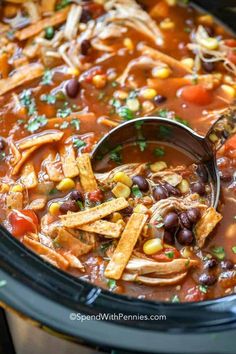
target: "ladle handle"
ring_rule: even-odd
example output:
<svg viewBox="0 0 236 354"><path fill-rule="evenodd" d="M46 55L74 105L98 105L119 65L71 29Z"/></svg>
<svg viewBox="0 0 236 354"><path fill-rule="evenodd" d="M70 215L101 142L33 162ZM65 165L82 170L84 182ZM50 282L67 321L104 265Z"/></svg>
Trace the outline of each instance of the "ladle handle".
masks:
<svg viewBox="0 0 236 354"><path fill-rule="evenodd" d="M223 113L222 114L213 125L208 132L206 136L206 139L214 146L215 150L219 150L226 141L228 139L233 135L236 133L236 106L228 109Z"/></svg>

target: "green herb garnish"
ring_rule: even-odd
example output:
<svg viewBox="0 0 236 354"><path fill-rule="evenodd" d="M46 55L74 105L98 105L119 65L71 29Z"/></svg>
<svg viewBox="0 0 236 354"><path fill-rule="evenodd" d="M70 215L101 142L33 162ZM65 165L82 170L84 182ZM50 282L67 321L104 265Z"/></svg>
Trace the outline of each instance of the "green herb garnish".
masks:
<svg viewBox="0 0 236 354"><path fill-rule="evenodd" d="M54 29L51 25L49 28L48 26L45 30L45 38L49 40L53 38L54 37L54 33L55 33Z"/></svg>
<svg viewBox="0 0 236 354"><path fill-rule="evenodd" d="M55 188L51 189L53 190L50 190L48 194L51 195L53 195L57 193L59 191Z"/></svg>
<svg viewBox="0 0 236 354"><path fill-rule="evenodd" d="M110 151L109 155L110 159L111 160L119 164L122 162L122 158L121 154L122 146L120 145L119 144L116 148L111 151Z"/></svg>
<svg viewBox="0 0 236 354"><path fill-rule="evenodd" d="M134 114L128 107L122 106L124 107L120 107L117 111L118 115L124 119L125 120L130 120L134 118Z"/></svg>
<svg viewBox="0 0 236 354"><path fill-rule="evenodd" d="M110 279L107 281L107 284L110 290L114 290L116 287L116 280Z"/></svg>
<svg viewBox="0 0 236 354"><path fill-rule="evenodd" d="M72 112L71 108L68 107L64 108L58 109L57 113L57 117L64 118L68 117Z"/></svg>
<svg viewBox="0 0 236 354"><path fill-rule="evenodd" d="M4 159L6 157L6 153L4 152L0 152L0 161Z"/></svg>
<svg viewBox="0 0 236 354"><path fill-rule="evenodd" d="M136 121L135 123L135 127L137 130L141 129L144 123L144 121L140 120L141 121Z"/></svg>
<svg viewBox="0 0 236 354"><path fill-rule="evenodd" d="M180 301L179 296L177 295L175 295L171 298L171 302L174 303L179 303Z"/></svg>
<svg viewBox="0 0 236 354"><path fill-rule="evenodd" d="M78 138L74 138L73 141L73 145L78 149L82 147L86 146L86 142Z"/></svg>
<svg viewBox="0 0 236 354"><path fill-rule="evenodd" d="M173 259L174 257L174 252L171 250L167 250L169 251L165 251L165 255L170 259Z"/></svg>
<svg viewBox="0 0 236 354"><path fill-rule="evenodd" d="M154 150L154 155L157 157L161 157L165 155L165 151L164 148L160 147L156 148Z"/></svg>
<svg viewBox="0 0 236 354"><path fill-rule="evenodd" d="M181 118L182 117L176 116L175 116L174 120L188 127L190 127L190 125L188 121Z"/></svg>
<svg viewBox="0 0 236 354"><path fill-rule="evenodd" d="M145 151L145 150L147 147L147 142L143 140L144 141L137 141L137 145L139 146L141 152Z"/></svg>
<svg viewBox="0 0 236 354"><path fill-rule="evenodd" d="M29 121L28 125L27 126L27 130L32 133L36 131L40 128L45 127L43 126L47 125L48 121L45 115L41 115L43 116L38 116L32 117Z"/></svg>
<svg viewBox="0 0 236 354"><path fill-rule="evenodd" d="M57 11L62 9L67 6L71 3L71 0L60 0L58 4L56 5L56 9Z"/></svg>
<svg viewBox="0 0 236 354"><path fill-rule="evenodd" d="M79 131L80 129L80 120L75 118L76 119L72 119L70 123L72 127L74 127L75 130Z"/></svg>
<svg viewBox="0 0 236 354"><path fill-rule="evenodd" d="M132 194L133 194L135 198L142 198L142 193L137 185L133 185L131 191L132 189Z"/></svg>
<svg viewBox="0 0 236 354"><path fill-rule="evenodd" d="M217 257L219 260L223 260L225 257L225 251L223 247L213 247L212 250L213 255Z"/></svg>
<svg viewBox="0 0 236 354"><path fill-rule="evenodd" d="M232 249L233 253L236 254L236 246L233 246Z"/></svg>
<svg viewBox="0 0 236 354"><path fill-rule="evenodd" d="M51 70L47 69L46 69L43 76L42 81L41 80L42 85L51 85L52 83L53 76L53 72Z"/></svg>
<svg viewBox="0 0 236 354"><path fill-rule="evenodd" d="M208 289L208 287L203 285L199 285L199 289L202 293L206 294Z"/></svg>
<svg viewBox="0 0 236 354"><path fill-rule="evenodd" d="M67 129L69 125L69 122L65 121L60 125L60 129Z"/></svg>
<svg viewBox="0 0 236 354"><path fill-rule="evenodd" d="M41 95L40 99L42 102L46 102L48 104L55 104L56 102L56 96L55 96L51 94L44 94L42 95Z"/></svg>

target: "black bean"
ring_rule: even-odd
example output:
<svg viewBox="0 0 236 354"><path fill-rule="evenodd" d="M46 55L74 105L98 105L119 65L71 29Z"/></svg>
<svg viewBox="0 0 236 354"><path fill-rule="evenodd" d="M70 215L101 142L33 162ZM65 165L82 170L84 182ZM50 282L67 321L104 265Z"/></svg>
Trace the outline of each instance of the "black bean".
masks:
<svg viewBox="0 0 236 354"><path fill-rule="evenodd" d="M175 241L174 236L174 232L170 232L166 230L165 230L163 238L164 243L166 244L170 244L170 245L174 244Z"/></svg>
<svg viewBox="0 0 236 354"><path fill-rule="evenodd" d="M86 23L92 19L92 14L89 10L85 9L83 9L82 12L80 20L81 23Z"/></svg>
<svg viewBox="0 0 236 354"><path fill-rule="evenodd" d="M215 68L215 64L212 62L208 62L202 61L202 66L205 72L209 73L213 72Z"/></svg>
<svg viewBox="0 0 236 354"><path fill-rule="evenodd" d="M191 208L187 210L187 215L190 221L195 224L200 218L201 216L201 214L198 208Z"/></svg>
<svg viewBox="0 0 236 354"><path fill-rule="evenodd" d="M168 198L169 195L168 192L163 186L159 185L155 187L153 191L153 196L156 201L157 201Z"/></svg>
<svg viewBox="0 0 236 354"><path fill-rule="evenodd" d="M203 182L196 182L192 184L191 187L192 192L196 193L200 195L204 195L206 191L205 188L205 186Z"/></svg>
<svg viewBox="0 0 236 354"><path fill-rule="evenodd" d="M139 175L132 177L133 183L137 185L141 191L148 191L149 187L149 185L147 181L143 176Z"/></svg>
<svg viewBox="0 0 236 354"><path fill-rule="evenodd" d="M191 229L192 224L186 212L183 212L179 214L179 217L181 224L184 228Z"/></svg>
<svg viewBox="0 0 236 354"><path fill-rule="evenodd" d="M157 95L154 97L154 101L157 105L160 104L164 103L167 99L168 98L162 95Z"/></svg>
<svg viewBox="0 0 236 354"><path fill-rule="evenodd" d="M59 209L61 213L65 214L66 213L69 211L73 212L77 212L79 209L79 207L77 203L75 203L77 202L73 200L69 200L65 202L60 205L60 209Z"/></svg>
<svg viewBox="0 0 236 354"><path fill-rule="evenodd" d="M81 43L81 49L80 47L81 51L81 54L86 56L88 53L91 47L91 44L89 40L83 40Z"/></svg>
<svg viewBox="0 0 236 354"><path fill-rule="evenodd" d="M220 179L225 182L227 182L231 181L232 177L232 175L231 171L227 170L222 170L224 171L219 171Z"/></svg>
<svg viewBox="0 0 236 354"><path fill-rule="evenodd" d="M213 259L208 259L208 260L204 262L204 268L207 269L212 269L216 267L218 263L215 258L211 258Z"/></svg>
<svg viewBox="0 0 236 354"><path fill-rule="evenodd" d="M80 84L77 79L74 78L74 79L69 80L66 86L66 91L67 95L71 98L75 98L78 94L80 89Z"/></svg>
<svg viewBox="0 0 236 354"><path fill-rule="evenodd" d="M225 270L229 270L234 268L234 264L233 262L229 260L224 260L226 261L222 261L221 264L221 268Z"/></svg>
<svg viewBox="0 0 236 354"><path fill-rule="evenodd" d="M124 216L130 216L133 212L133 208L130 206L129 206L125 208L120 211Z"/></svg>
<svg viewBox="0 0 236 354"><path fill-rule="evenodd" d="M217 280L217 277L211 274L209 274L203 273L199 278L199 282L202 286L203 285L209 286L215 284Z"/></svg>
<svg viewBox="0 0 236 354"><path fill-rule="evenodd" d="M194 239L194 237L193 232L185 228L183 229L178 232L176 237L178 242L182 245L191 245L193 243Z"/></svg>
<svg viewBox="0 0 236 354"><path fill-rule="evenodd" d="M196 172L200 178L202 182L207 183L208 181L208 173L205 166L201 164L199 164L196 169Z"/></svg>
<svg viewBox="0 0 236 354"><path fill-rule="evenodd" d="M71 192L70 195L70 199L77 201L83 201L84 198L83 197L82 193L80 191L76 190L75 190Z"/></svg>
<svg viewBox="0 0 236 354"><path fill-rule="evenodd" d="M164 225L167 230L169 230L178 226L179 222L178 216L177 213L173 212L169 212L164 218L163 221Z"/></svg>
<svg viewBox="0 0 236 354"><path fill-rule="evenodd" d="M6 146L6 142L5 142L4 138L0 137L0 151L3 151L4 150Z"/></svg>
<svg viewBox="0 0 236 354"><path fill-rule="evenodd" d="M179 189L176 188L167 182L166 181L164 185L165 189L169 192L169 194L176 196L181 196L181 191L180 193Z"/></svg>

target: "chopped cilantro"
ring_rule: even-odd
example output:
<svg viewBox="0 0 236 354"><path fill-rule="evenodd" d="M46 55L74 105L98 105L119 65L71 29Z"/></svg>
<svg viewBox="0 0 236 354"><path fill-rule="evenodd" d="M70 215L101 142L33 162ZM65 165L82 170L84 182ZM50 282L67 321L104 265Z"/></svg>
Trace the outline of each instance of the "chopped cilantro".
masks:
<svg viewBox="0 0 236 354"><path fill-rule="evenodd" d="M165 251L165 255L170 259L173 259L174 255L174 252L171 250L167 250L169 251Z"/></svg>
<svg viewBox="0 0 236 354"><path fill-rule="evenodd" d="M72 119L70 123L73 128L78 131L80 130L80 120L75 118L76 119Z"/></svg>
<svg viewBox="0 0 236 354"><path fill-rule="evenodd" d="M56 6L56 9L57 11L62 9L67 6L71 3L71 0L60 0Z"/></svg>
<svg viewBox="0 0 236 354"><path fill-rule="evenodd" d="M51 94L44 94L40 96L40 100L43 102L46 102L48 104L55 104L56 102L56 96L55 96Z"/></svg>
<svg viewBox="0 0 236 354"><path fill-rule="evenodd" d="M143 140L139 140L141 141L137 141L137 145L139 146L141 152L145 151L145 150L147 147L147 142Z"/></svg>
<svg viewBox="0 0 236 354"><path fill-rule="evenodd" d="M54 29L51 25L49 28L48 26L45 30L45 38L49 40L53 38L54 36Z"/></svg>
<svg viewBox="0 0 236 354"><path fill-rule="evenodd" d="M142 193L137 185L134 185L132 188L132 194L133 194L135 198L142 198Z"/></svg>
<svg viewBox="0 0 236 354"><path fill-rule="evenodd" d="M64 118L68 117L72 112L71 108L67 107L68 108L64 108L58 109L57 113L57 117Z"/></svg>
<svg viewBox="0 0 236 354"><path fill-rule="evenodd" d="M117 109L121 107L121 102L117 99L113 98L110 102L111 105Z"/></svg>
<svg viewBox="0 0 236 354"><path fill-rule="evenodd" d="M0 288L6 286L7 282L6 280L0 280Z"/></svg>
<svg viewBox="0 0 236 354"><path fill-rule="evenodd" d="M0 161L4 159L6 157L6 153L4 152L0 152Z"/></svg>
<svg viewBox="0 0 236 354"><path fill-rule="evenodd" d="M202 293L206 294L207 292L208 287L204 285L199 285L199 289Z"/></svg>
<svg viewBox="0 0 236 354"><path fill-rule="evenodd" d="M129 99L136 98L138 95L138 91L136 90L134 90L130 92L128 96Z"/></svg>
<svg viewBox="0 0 236 354"><path fill-rule="evenodd" d="M135 127L137 130L141 129L144 123L144 121L140 120L141 121L136 121L135 123Z"/></svg>
<svg viewBox="0 0 236 354"><path fill-rule="evenodd" d="M189 267L190 263L190 259L189 257L185 263L185 267Z"/></svg>
<svg viewBox="0 0 236 354"><path fill-rule="evenodd" d="M107 284L110 290L114 290L116 287L116 280L110 279L107 281Z"/></svg>
<svg viewBox="0 0 236 354"><path fill-rule="evenodd" d="M160 117L164 118L168 118L168 113L170 112L166 109L160 109L157 113Z"/></svg>
<svg viewBox="0 0 236 354"><path fill-rule="evenodd" d="M49 195L53 195L57 193L59 191L55 188L53 188L53 189L49 191Z"/></svg>
<svg viewBox="0 0 236 354"><path fill-rule="evenodd" d="M213 255L217 257L219 260L223 260L225 257L225 251L223 247L213 247L212 250Z"/></svg>
<svg viewBox="0 0 236 354"><path fill-rule="evenodd" d="M79 207L81 211L82 209L83 211L84 207L82 202L78 200L77 202L76 200L76 202Z"/></svg>
<svg viewBox="0 0 236 354"><path fill-rule="evenodd" d="M114 80L111 84L112 87L116 87L119 86L119 83L115 81Z"/></svg>
<svg viewBox="0 0 236 354"><path fill-rule="evenodd" d="M165 155L165 153L164 148L160 147L156 148L154 150L154 155L157 157L161 157Z"/></svg>
<svg viewBox="0 0 236 354"><path fill-rule="evenodd" d="M130 120L134 118L134 114L128 107L122 106L124 107L120 107L117 111L117 112L121 118L122 117L125 120Z"/></svg>
<svg viewBox="0 0 236 354"><path fill-rule="evenodd" d="M103 91L102 91L100 92L99 92L98 96L98 100L101 101L103 100L106 95L107 94Z"/></svg>
<svg viewBox="0 0 236 354"><path fill-rule="evenodd" d="M47 69L46 69L43 76L42 81L41 80L42 85L48 85L52 84L53 72L51 70Z"/></svg>
<svg viewBox="0 0 236 354"><path fill-rule="evenodd" d="M185 120L178 116L175 116L174 120L188 127L190 126L189 122L186 120Z"/></svg>
<svg viewBox="0 0 236 354"><path fill-rule="evenodd" d="M171 302L174 303L179 303L180 301L179 296L177 295L175 295L171 298Z"/></svg>
<svg viewBox="0 0 236 354"><path fill-rule="evenodd" d="M32 133L36 131L40 128L46 125L48 122L47 117L46 119L45 115L41 115L43 116L38 116L32 117L29 121L28 125L27 126L27 130Z"/></svg>
<svg viewBox="0 0 236 354"><path fill-rule="evenodd" d="M67 129L69 125L69 122L65 121L60 125L60 129Z"/></svg>
<svg viewBox="0 0 236 354"><path fill-rule="evenodd" d="M117 147L110 151L109 155L110 159L111 160L117 163L118 164L120 164L122 162L122 158L121 153L122 147L123 146L119 145Z"/></svg>
<svg viewBox="0 0 236 354"><path fill-rule="evenodd" d="M236 254L236 246L233 246L232 249L233 253Z"/></svg>
<svg viewBox="0 0 236 354"><path fill-rule="evenodd" d="M74 146L78 149L82 147L86 146L86 142L78 138L74 138L73 141Z"/></svg>
<svg viewBox="0 0 236 354"><path fill-rule="evenodd" d="M105 242L100 245L100 249L103 253L107 251L107 249L111 246L112 242L110 241L106 242Z"/></svg>
<svg viewBox="0 0 236 354"><path fill-rule="evenodd" d="M35 100L32 96L32 94L31 90L25 90L21 93L20 97L20 101L21 105L25 107L27 110L28 115L31 116L37 113L37 109Z"/></svg>

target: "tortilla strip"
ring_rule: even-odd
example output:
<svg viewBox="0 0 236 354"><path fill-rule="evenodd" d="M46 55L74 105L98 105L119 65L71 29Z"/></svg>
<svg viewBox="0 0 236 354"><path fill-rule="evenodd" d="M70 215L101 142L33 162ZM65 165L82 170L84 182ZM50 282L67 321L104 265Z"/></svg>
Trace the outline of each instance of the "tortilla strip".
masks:
<svg viewBox="0 0 236 354"><path fill-rule="evenodd" d="M75 177L79 175L79 170L76 163L76 158L74 149L72 145L70 144L71 145L67 145L61 146L59 151L62 163L62 169L65 176L66 177L71 178Z"/></svg>
<svg viewBox="0 0 236 354"><path fill-rule="evenodd" d="M14 167L11 174L13 175L17 174L20 170L25 161L29 158L29 156L39 147L35 146L31 148L24 151L23 152L21 158L21 159Z"/></svg>
<svg viewBox="0 0 236 354"><path fill-rule="evenodd" d="M89 154L85 153L86 154L82 154L77 160L80 176L80 182L84 191L87 192L91 192L97 190L98 188L97 184L92 168Z"/></svg>
<svg viewBox="0 0 236 354"><path fill-rule="evenodd" d="M205 241L207 237L213 230L220 221L222 219L222 215L217 212L213 207L209 207L198 222L197 223L195 227L195 232L196 242L197 244L200 248L204 246Z"/></svg>
<svg viewBox="0 0 236 354"><path fill-rule="evenodd" d="M23 193L21 192L11 192L7 195L6 200L6 205L8 210L10 211L14 209L15 209L19 210L23 208Z"/></svg>
<svg viewBox="0 0 236 354"><path fill-rule="evenodd" d="M187 272L185 272L176 275L172 277L164 278L153 277L141 276L137 274L133 274L125 273L122 275L122 280L140 282L144 284L149 285L158 286L156 285L162 286L160 285L164 286L173 285L178 283L182 280L184 279L187 274Z"/></svg>
<svg viewBox="0 0 236 354"><path fill-rule="evenodd" d="M50 262L54 265L64 270L68 268L69 264L69 263L65 258L55 251L37 241L34 240L26 236L24 236L23 243L32 250Z"/></svg>
<svg viewBox="0 0 236 354"><path fill-rule="evenodd" d="M69 266L73 268L77 268L84 272L85 270L83 265L77 257L72 254L68 252L62 252L61 250L61 255L62 253L63 257L67 259L69 263Z"/></svg>
<svg viewBox="0 0 236 354"><path fill-rule="evenodd" d="M75 237L68 231L63 228L59 228L58 235L55 239L55 242L65 250L71 252L74 256L78 257L83 255L86 254L91 251L93 245L89 245L84 243L77 238Z"/></svg>
<svg viewBox="0 0 236 354"><path fill-rule="evenodd" d="M172 70L176 70L177 73L181 75L185 75L190 74L193 72L181 63L181 62L170 56L165 54L162 52L156 49L154 49L148 46L143 44L143 45L139 47L143 54L150 56L155 59L165 63L169 65Z"/></svg>
<svg viewBox="0 0 236 354"><path fill-rule="evenodd" d="M38 183L38 181L34 167L33 163L31 162L27 162L23 167L21 177L21 183L28 189L30 189L36 187Z"/></svg>
<svg viewBox="0 0 236 354"><path fill-rule="evenodd" d="M58 141L63 137L64 133L60 131L47 130L40 134L35 134L28 136L24 139L19 141L17 141L17 145L21 151L32 147L35 146L39 147L40 146L44 144L57 142Z"/></svg>
<svg viewBox="0 0 236 354"><path fill-rule="evenodd" d="M43 196L41 197L40 197L36 199L35 199L29 204L28 208L34 210L41 210L45 207L47 202L47 198Z"/></svg>
<svg viewBox="0 0 236 354"><path fill-rule="evenodd" d="M47 157L43 162L43 164L49 177L50 181L56 182L60 182L64 177L63 172L62 174L61 161L59 160L57 160L57 155L55 151L51 151Z"/></svg>
<svg viewBox="0 0 236 354"><path fill-rule="evenodd" d="M53 12L55 8L56 0L42 0L41 3L41 9L42 13L48 13Z"/></svg>
<svg viewBox="0 0 236 354"><path fill-rule="evenodd" d="M13 158L11 158L10 162L12 166L16 165L20 160L21 158L21 154L20 152L16 146L13 140L11 139L10 138L9 144L10 150L13 156Z"/></svg>
<svg viewBox="0 0 236 354"><path fill-rule="evenodd" d="M1 79L0 82L0 96L11 90L16 88L17 87L42 76L44 72L44 66L38 63L32 63L30 64L21 66L20 68L15 71L13 75L5 79Z"/></svg>
<svg viewBox="0 0 236 354"><path fill-rule="evenodd" d="M60 216L60 217L62 221L62 225L69 228L78 227L82 225L91 223L97 220L99 220L113 213L114 212L121 210L130 205L129 204L125 198L118 198L104 203L92 208L82 211L74 213L69 213L65 215Z"/></svg>
<svg viewBox="0 0 236 354"><path fill-rule="evenodd" d="M36 23L16 32L15 35L16 38L21 41L29 38L36 35L48 27L53 27L62 23L67 19L67 15L70 9L70 6L58 11L50 17L41 20Z"/></svg>
<svg viewBox="0 0 236 354"><path fill-rule="evenodd" d="M8 62L8 60L9 58L7 53L4 52L0 54L0 77L4 79L7 78L10 70L10 66Z"/></svg>
<svg viewBox="0 0 236 354"><path fill-rule="evenodd" d="M116 280L120 279L125 268L131 256L132 252L139 237L142 231L144 225L148 217L147 215L143 214L133 213L130 218L123 232L116 248L113 254L111 259L106 268L104 274L106 277L111 278Z"/></svg>
<svg viewBox="0 0 236 354"><path fill-rule="evenodd" d="M78 227L77 228L84 231L91 232L99 234L106 236L110 238L117 238L120 236L122 229L122 225L117 223L110 222L105 220L99 220L92 223L83 225L82 225Z"/></svg>

